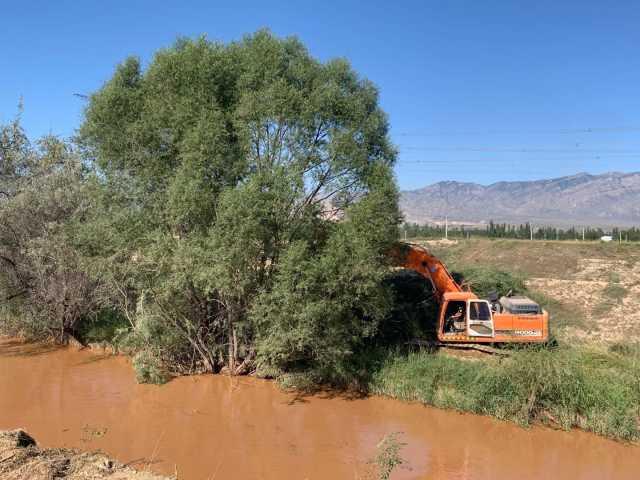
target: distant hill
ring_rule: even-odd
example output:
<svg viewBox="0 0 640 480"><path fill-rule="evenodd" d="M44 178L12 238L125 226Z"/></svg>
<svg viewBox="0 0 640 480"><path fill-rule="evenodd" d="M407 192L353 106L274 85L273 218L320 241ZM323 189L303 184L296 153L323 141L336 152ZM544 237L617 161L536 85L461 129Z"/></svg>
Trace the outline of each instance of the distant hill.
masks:
<svg viewBox="0 0 640 480"><path fill-rule="evenodd" d="M601 226L623 226L640 225L640 172L626 173L611 172L599 175L580 173L575 175L545 180L513 182L500 182L485 186L479 184L450 181L439 182L420 189L401 192L400 205L407 222L421 223L443 221L445 215L453 222L468 223L484 223L490 220L517 224L529 221L540 224L561 226L578 225Z"/></svg>

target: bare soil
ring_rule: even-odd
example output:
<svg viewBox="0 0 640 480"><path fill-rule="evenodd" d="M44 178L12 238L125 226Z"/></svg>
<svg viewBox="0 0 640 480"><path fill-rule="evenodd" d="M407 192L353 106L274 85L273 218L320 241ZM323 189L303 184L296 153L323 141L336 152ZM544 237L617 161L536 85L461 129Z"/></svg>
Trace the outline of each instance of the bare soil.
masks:
<svg viewBox="0 0 640 480"><path fill-rule="evenodd" d="M167 480L169 477L163 477L144 471L137 471L120 464L99 453L89 453L71 449L42 449L38 447L35 440L23 430L0 431L0 478L7 480L52 480L56 479L79 480L99 479L124 480Z"/></svg>

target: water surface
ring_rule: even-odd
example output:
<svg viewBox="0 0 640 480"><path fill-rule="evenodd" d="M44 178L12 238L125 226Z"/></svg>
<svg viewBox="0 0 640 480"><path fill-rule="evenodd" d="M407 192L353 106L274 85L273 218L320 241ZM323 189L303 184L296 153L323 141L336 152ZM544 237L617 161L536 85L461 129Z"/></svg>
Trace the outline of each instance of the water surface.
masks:
<svg viewBox="0 0 640 480"><path fill-rule="evenodd" d="M25 344L0 338L0 429L25 428L45 447L75 447L87 450L100 449L123 462L169 475L177 472L181 480L236 479L295 480L364 479L377 442L387 433L400 431L408 467L395 471L391 479L487 479L615 479L640 479L640 446L630 446L578 431L562 432L544 428L525 429L489 418L452 412L381 398L354 399L324 395L303 398L280 391L272 382L243 377L201 376L179 378L163 386L137 385L127 358L102 356L89 352Z"/></svg>

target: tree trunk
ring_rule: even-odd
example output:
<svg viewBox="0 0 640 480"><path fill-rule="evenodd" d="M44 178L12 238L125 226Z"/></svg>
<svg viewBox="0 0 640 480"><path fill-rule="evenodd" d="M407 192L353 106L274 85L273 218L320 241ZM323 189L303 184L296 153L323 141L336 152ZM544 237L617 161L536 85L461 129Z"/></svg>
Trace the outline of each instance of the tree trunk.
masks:
<svg viewBox="0 0 640 480"><path fill-rule="evenodd" d="M236 348L235 341L235 330L233 326L233 317L231 313L229 320L228 335L229 346L228 353L228 358L229 370L232 375L235 371L235 354Z"/></svg>

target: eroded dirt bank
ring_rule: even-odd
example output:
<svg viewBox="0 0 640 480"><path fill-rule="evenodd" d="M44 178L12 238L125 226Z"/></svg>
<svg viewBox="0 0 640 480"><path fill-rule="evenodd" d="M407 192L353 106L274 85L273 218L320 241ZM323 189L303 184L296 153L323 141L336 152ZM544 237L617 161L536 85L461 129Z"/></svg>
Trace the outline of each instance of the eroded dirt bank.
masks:
<svg viewBox="0 0 640 480"><path fill-rule="evenodd" d="M552 478L591 479L636 479L640 468L640 446L623 444L581 432L564 432L541 428L524 429L494 419L439 410L382 398L356 399L323 395L303 398L281 392L273 382L218 376L181 377L163 386L137 385L127 358L99 356L90 352L22 344L9 340L0 340L0 429L25 428L44 447L103 451L125 464L167 475L178 473L179 480L232 479L365 479L368 461L375 453L375 446L386 433L401 432L399 439L407 444L401 452L409 465L392 473L393 480L412 479L529 479Z"/></svg>
<svg viewBox="0 0 640 480"><path fill-rule="evenodd" d="M170 480L166 477L161 477L149 472L133 470L99 453L85 453L70 449L40 449L33 438L23 430L18 429L13 431L0 431L0 478L7 480L50 480L54 479L77 480L97 480L101 479L120 480Z"/></svg>

